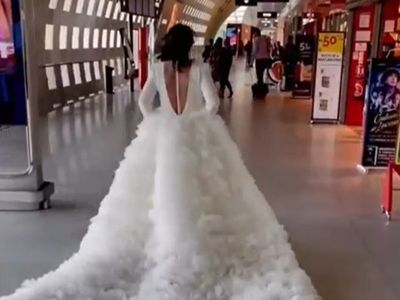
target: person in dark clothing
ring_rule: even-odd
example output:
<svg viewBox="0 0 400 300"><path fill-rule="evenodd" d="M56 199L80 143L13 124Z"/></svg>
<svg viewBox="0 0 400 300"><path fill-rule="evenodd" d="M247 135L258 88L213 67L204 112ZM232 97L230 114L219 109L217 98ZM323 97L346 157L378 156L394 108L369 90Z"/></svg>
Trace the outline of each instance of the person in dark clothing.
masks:
<svg viewBox="0 0 400 300"><path fill-rule="evenodd" d="M224 46L221 50L219 57L218 64L220 75L220 89L219 94L222 99L224 96L225 88L227 87L230 93L228 97L232 98L233 94L233 91L232 86L229 80L230 71L232 66L234 53L231 46L229 37L228 39L227 37L224 42Z"/></svg>
<svg viewBox="0 0 400 300"><path fill-rule="evenodd" d="M244 49L246 53L247 63L247 67L252 67L252 42L250 39L246 44L244 48Z"/></svg>
<svg viewBox="0 0 400 300"><path fill-rule="evenodd" d="M204 50L202 54L203 60L205 62L207 62L211 55L212 51L213 51L214 43L213 39L210 39L209 42L209 44L205 46Z"/></svg>
<svg viewBox="0 0 400 300"><path fill-rule="evenodd" d="M282 57L284 54L284 49L280 42L278 40L277 45L279 58L282 59Z"/></svg>
<svg viewBox="0 0 400 300"><path fill-rule="evenodd" d="M292 90L294 86L294 83L295 71L298 60L299 53L297 48L293 41L293 36L289 36L287 44L285 46L282 57L282 61L284 66L285 82L285 90Z"/></svg>
<svg viewBox="0 0 400 300"><path fill-rule="evenodd" d="M212 74L211 74L214 81L215 82L219 81L220 79L220 72L218 62L219 64L219 59L223 46L223 39L219 36L216 40L214 45L210 56L209 61L211 68Z"/></svg>

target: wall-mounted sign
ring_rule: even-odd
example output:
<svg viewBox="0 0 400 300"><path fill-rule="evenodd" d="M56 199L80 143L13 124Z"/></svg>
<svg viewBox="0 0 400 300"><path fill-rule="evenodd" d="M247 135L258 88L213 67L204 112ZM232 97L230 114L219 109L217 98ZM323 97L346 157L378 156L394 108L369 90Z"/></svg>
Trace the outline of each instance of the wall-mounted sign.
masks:
<svg viewBox="0 0 400 300"><path fill-rule="evenodd" d="M274 11L265 11L263 12L259 12L257 13L257 17L261 19L274 19L278 17L278 13Z"/></svg>
<svg viewBox="0 0 400 300"><path fill-rule="evenodd" d="M339 103L342 74L343 56L345 36L343 32L321 32L318 36L318 47L316 67L315 78L315 83L312 114L312 121L327 122L337 121L339 116Z"/></svg>

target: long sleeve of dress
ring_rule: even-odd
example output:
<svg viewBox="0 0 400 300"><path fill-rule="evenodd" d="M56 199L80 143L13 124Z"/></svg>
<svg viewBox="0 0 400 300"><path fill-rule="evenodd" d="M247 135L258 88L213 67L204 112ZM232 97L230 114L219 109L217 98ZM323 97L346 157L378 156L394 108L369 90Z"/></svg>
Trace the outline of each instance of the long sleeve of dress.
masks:
<svg viewBox="0 0 400 300"><path fill-rule="evenodd" d="M154 71L150 70L148 78L142 90L138 100L139 107L144 117L145 117L153 111L153 104L155 97L157 93L157 88L154 75Z"/></svg>
<svg viewBox="0 0 400 300"><path fill-rule="evenodd" d="M206 104L206 108L210 113L215 114L218 112L220 101L219 103L219 99L217 91L212 79L211 75L211 71L208 65L209 64L203 64L202 68L201 69L201 90Z"/></svg>

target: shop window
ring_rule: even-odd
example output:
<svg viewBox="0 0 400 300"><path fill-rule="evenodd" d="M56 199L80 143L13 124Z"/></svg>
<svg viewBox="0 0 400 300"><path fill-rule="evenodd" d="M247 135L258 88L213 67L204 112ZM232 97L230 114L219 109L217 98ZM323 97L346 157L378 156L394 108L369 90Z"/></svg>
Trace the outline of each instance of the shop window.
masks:
<svg viewBox="0 0 400 300"><path fill-rule="evenodd" d="M80 28L78 27L73 27L72 36L72 49L79 49L79 44Z"/></svg>
<svg viewBox="0 0 400 300"><path fill-rule="evenodd" d="M82 83L82 79L81 74L80 64L76 63L72 65L74 66L73 67L74 81L76 85L78 85Z"/></svg>
<svg viewBox="0 0 400 300"><path fill-rule="evenodd" d="M63 10L67 12L70 12L72 4L72 0L64 0Z"/></svg>
<svg viewBox="0 0 400 300"><path fill-rule="evenodd" d="M46 24L45 27L45 50L53 50L54 31L54 25L52 24Z"/></svg>
<svg viewBox="0 0 400 300"><path fill-rule="evenodd" d="M55 72L54 67L46 67L45 70L46 75L47 79L48 87L49 90L55 90L57 87Z"/></svg>
<svg viewBox="0 0 400 300"><path fill-rule="evenodd" d="M70 86L70 81L68 69L68 65L61 65L60 71L61 69L61 75L62 83L63 87L67 87Z"/></svg>
<svg viewBox="0 0 400 300"><path fill-rule="evenodd" d="M60 27L59 42L59 46L60 50L66 49L67 47L67 40L68 30L67 26L61 25Z"/></svg>
<svg viewBox="0 0 400 300"><path fill-rule="evenodd" d="M92 80L91 70L90 66L90 62L86 62L84 63L84 67L85 81L87 82L91 82Z"/></svg>

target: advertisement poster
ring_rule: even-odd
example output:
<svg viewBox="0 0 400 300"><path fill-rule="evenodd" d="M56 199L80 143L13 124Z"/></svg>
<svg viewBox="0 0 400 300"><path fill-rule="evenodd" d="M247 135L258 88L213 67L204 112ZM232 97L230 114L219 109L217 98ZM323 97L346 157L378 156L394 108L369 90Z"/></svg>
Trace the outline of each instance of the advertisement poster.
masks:
<svg viewBox="0 0 400 300"><path fill-rule="evenodd" d="M0 0L0 72L12 71L15 65L15 54L13 38L13 26L12 15L11 0Z"/></svg>
<svg viewBox="0 0 400 300"><path fill-rule="evenodd" d="M310 35L299 35L296 37L296 41L298 52L299 58L298 56L299 63L297 67L297 72L294 85L293 93L293 97L302 97L309 98L311 97L313 76L313 68L315 48L315 40L314 36Z"/></svg>
<svg viewBox="0 0 400 300"><path fill-rule="evenodd" d="M390 162L395 160L395 153L397 132L399 123L400 87L400 61L386 60L374 60L372 61L367 94L364 121L364 137L362 163L363 167L385 167Z"/></svg>
<svg viewBox="0 0 400 300"><path fill-rule="evenodd" d="M341 84L343 57L345 36L344 33L332 32L321 32L318 36L318 48L316 65L314 95L313 99L312 118L313 121L334 121L338 120L339 114L339 108Z"/></svg>
<svg viewBox="0 0 400 300"><path fill-rule="evenodd" d="M0 0L0 126L5 125L27 125L27 119L25 89L24 67L23 50L23 42L21 26L19 5L17 0Z"/></svg>
<svg viewBox="0 0 400 300"><path fill-rule="evenodd" d="M230 44L231 42L232 47L237 45L238 41L238 27L235 25L229 25L228 23L226 33L226 37L230 39Z"/></svg>

